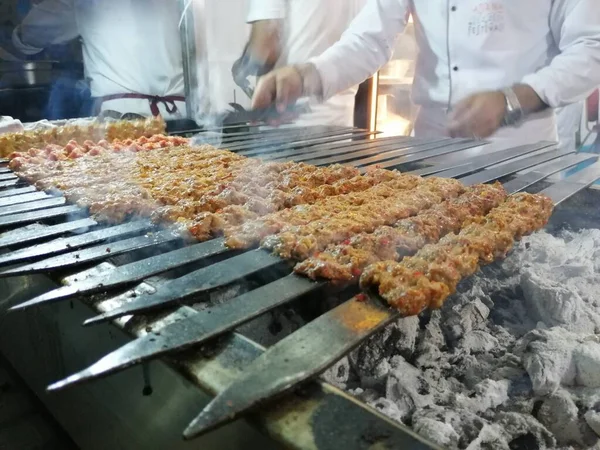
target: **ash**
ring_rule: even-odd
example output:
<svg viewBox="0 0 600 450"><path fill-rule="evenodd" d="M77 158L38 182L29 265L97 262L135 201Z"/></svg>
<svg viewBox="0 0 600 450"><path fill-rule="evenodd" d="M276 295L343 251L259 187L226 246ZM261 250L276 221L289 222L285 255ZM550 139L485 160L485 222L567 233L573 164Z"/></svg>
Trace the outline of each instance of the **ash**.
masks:
<svg viewBox="0 0 600 450"><path fill-rule="evenodd" d="M555 237L543 231L523 240L505 261L489 267L462 285L458 293L448 300L443 309L425 316L402 319L389 327L326 372L326 380L344 389L388 416L411 427L417 433L446 448L475 449L503 449L600 448L600 253L600 230L585 230L576 233L565 231Z"/></svg>

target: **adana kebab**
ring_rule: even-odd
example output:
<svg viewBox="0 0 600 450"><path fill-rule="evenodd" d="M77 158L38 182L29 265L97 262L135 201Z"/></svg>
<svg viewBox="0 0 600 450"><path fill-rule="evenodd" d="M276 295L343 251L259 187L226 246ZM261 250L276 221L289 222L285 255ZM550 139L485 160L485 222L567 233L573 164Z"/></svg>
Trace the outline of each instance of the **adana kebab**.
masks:
<svg viewBox="0 0 600 450"><path fill-rule="evenodd" d="M226 245L232 248L249 248L259 245L264 238L278 233L287 227L306 224L312 221L325 219L333 216L341 211L354 210L373 200L390 198L396 195L402 195L407 191L412 189L424 182L423 178L413 175L402 174L392 171L394 177L389 181L380 183L363 191L342 195L326 197L308 205L301 205L264 216L260 219L248 221L240 226L225 228Z"/></svg>
<svg viewBox="0 0 600 450"><path fill-rule="evenodd" d="M35 164L40 165L47 161L56 161L81 158L86 155L95 156L106 153L131 152L139 152L179 146L188 144L189 140L185 138L175 136L155 135L150 137L145 136L135 139L116 140L110 143L106 140L101 140L97 143L90 140L86 140L81 144L74 140L69 141L65 146L53 144L48 144L41 148L32 148L24 152L15 152L8 156L10 160L9 167L13 170L19 170L24 164Z"/></svg>
<svg viewBox="0 0 600 450"><path fill-rule="evenodd" d="M266 199L256 196L249 196L247 202L242 205L231 204L214 213L207 213L196 216L194 224L188 228L198 238L209 235L219 235L228 230L230 235L235 233L240 225L250 221L255 221L255 225L264 223L260 218L274 212L280 211L293 206L311 204L330 197L362 192L386 182L402 177L398 172L380 169L374 169L363 175L357 175L351 178L343 177L337 177L322 181L312 175L306 179L291 180L284 180L283 185L271 183L266 193ZM260 238L253 239L254 245L258 245ZM332 179L339 179L332 183ZM253 244L247 244L248 248Z"/></svg>
<svg viewBox="0 0 600 450"><path fill-rule="evenodd" d="M285 199L295 191L305 191L310 194L315 187L336 184L343 185L360 174L357 169L338 165L322 168L304 164L288 163L269 163L257 164L255 160L248 159L248 169L238 173L232 173L230 178L215 186L211 192L199 199L188 202L180 202L173 208L161 209L161 218L180 221L186 218L188 228L199 239L205 238L213 234L218 234L227 223L236 223L232 218L236 215L254 218L286 207ZM369 186L355 186L350 189L365 189ZM308 202L313 199L308 194L306 199L300 199Z"/></svg>
<svg viewBox="0 0 600 450"><path fill-rule="evenodd" d="M201 241L221 233L226 228L293 205L314 202L324 197L362 191L381 183L401 177L396 171L374 170L361 177L357 168L336 165L322 168L300 163L264 163L208 146L194 148L178 148L142 154L101 154L94 158L83 157L73 161L45 161L39 164L22 164L19 175L35 183L38 188L46 190L59 189L70 200L90 209L99 218L116 222L124 220L127 215L152 216L155 220L175 222L186 228Z"/></svg>
<svg viewBox="0 0 600 450"><path fill-rule="evenodd" d="M296 265L294 271L314 279L321 278L348 282L359 277L367 265L384 260L398 260L405 256L413 254L426 244L436 242L445 235L451 232L458 232L462 227L464 222L471 217L484 215L504 201L507 195L501 184L482 184L468 188L466 192L457 198L453 198L420 213L413 217L399 221L391 226L378 227L373 233L362 233L353 236L343 243L330 246L324 251L315 255Z"/></svg>
<svg viewBox="0 0 600 450"><path fill-rule="evenodd" d="M53 144L63 146L72 140L79 142L90 140L95 142L104 139L110 142L115 140L134 139L144 136L148 137L166 133L166 124L160 117L142 120L130 121L117 121L99 122L95 121L84 125L67 125L47 129L4 134L0 136L0 157L5 157L15 152L25 152L32 148L43 148L48 144Z"/></svg>
<svg viewBox="0 0 600 450"><path fill-rule="evenodd" d="M480 264L487 264L498 258L504 257L513 246L514 241L543 227L551 216L553 209L553 202L546 196L521 193L509 197L507 201L493 210L486 216L476 218L458 234L449 234L436 244L427 245L413 256L406 258L401 262L387 261L376 263L366 268L360 279L361 287L366 290L374 290L392 306L396 308L405 316L415 315L427 308L437 309L441 307L447 297L454 293L459 282L477 271Z"/></svg>
<svg viewBox="0 0 600 450"><path fill-rule="evenodd" d="M402 192L396 191L386 198L372 198L368 201L354 208L340 208L328 217L315 217L307 223L297 225L291 222L283 228L279 234L263 239L262 247L270 249L277 255L287 259L303 260L318 252L322 251L329 245L339 243L350 238L355 234L363 232L371 232L381 225L390 225L399 220L410 217L447 199L457 197L465 191L465 187L456 179L434 178L425 179L409 192Z"/></svg>

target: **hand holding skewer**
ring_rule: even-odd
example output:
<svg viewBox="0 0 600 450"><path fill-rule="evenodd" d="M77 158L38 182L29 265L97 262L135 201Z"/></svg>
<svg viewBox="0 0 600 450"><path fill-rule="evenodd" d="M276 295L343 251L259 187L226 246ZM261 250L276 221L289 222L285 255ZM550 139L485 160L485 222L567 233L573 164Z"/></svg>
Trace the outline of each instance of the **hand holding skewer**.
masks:
<svg viewBox="0 0 600 450"><path fill-rule="evenodd" d="M284 116L289 107L294 105L299 98L311 96L320 98L322 95L321 79L314 65L310 64L287 66L274 71L260 78L254 94L252 105L252 109L263 109L275 105L278 112ZM271 125L279 125L280 119L274 122L270 122ZM282 117L282 119L289 119L289 117Z"/></svg>

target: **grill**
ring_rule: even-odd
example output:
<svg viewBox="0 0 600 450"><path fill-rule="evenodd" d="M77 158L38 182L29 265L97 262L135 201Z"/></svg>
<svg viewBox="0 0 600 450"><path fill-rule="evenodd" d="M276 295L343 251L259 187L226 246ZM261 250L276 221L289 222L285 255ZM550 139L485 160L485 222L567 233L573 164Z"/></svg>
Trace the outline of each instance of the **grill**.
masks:
<svg viewBox="0 0 600 450"><path fill-rule="evenodd" d="M44 273L65 285L22 303L11 304L13 310L33 309L80 298L99 314L84 322L88 325L112 321L137 338L84 370L49 387L58 390L164 356L197 385L217 397L186 431L187 438L199 435L251 410L249 418L288 446L296 448L340 448L365 448L378 443L382 448L433 447L405 427L389 421L323 381L305 384L369 337L399 317L373 296L355 302L356 288L343 289L293 275L288 263L261 250L237 252L226 249L221 238L201 243L184 241L179 233L159 228L145 219L108 227L89 217L86 211L58 197L35 191L3 165L0 175L0 228L6 231L0 238L0 277L5 278ZM600 178L597 156L561 151L548 141L495 152L485 152L485 142L470 140L426 140L403 137L381 137L362 129L322 127L260 131L231 129L222 136L222 146L240 154L272 161L301 161L319 166L337 163L352 165L364 171L371 167L394 168L421 175L457 178L467 185L501 180L509 193L543 189L558 204L572 197ZM279 310L293 303L306 310L306 324L267 350L234 330L268 312ZM559 181L552 175L584 167ZM301 385L300 389L276 401L269 400ZM267 406L257 410L252 408L264 402Z"/></svg>

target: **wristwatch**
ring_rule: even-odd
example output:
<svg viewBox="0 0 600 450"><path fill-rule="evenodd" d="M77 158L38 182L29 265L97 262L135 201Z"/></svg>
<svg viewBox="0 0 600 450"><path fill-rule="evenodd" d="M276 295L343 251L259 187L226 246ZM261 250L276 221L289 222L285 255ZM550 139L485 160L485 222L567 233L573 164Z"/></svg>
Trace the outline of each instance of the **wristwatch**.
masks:
<svg viewBox="0 0 600 450"><path fill-rule="evenodd" d="M525 115L518 98L516 94L512 88L506 88L501 91L505 97L505 102L506 110L505 115L503 121L503 126L515 126L521 123L524 119Z"/></svg>

